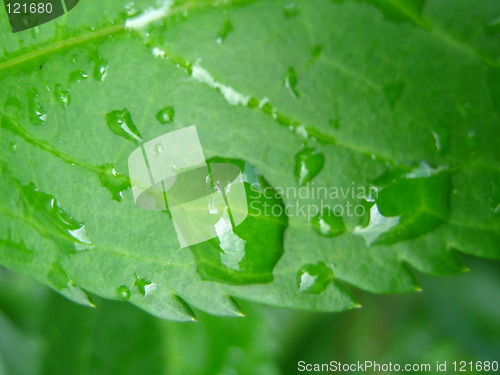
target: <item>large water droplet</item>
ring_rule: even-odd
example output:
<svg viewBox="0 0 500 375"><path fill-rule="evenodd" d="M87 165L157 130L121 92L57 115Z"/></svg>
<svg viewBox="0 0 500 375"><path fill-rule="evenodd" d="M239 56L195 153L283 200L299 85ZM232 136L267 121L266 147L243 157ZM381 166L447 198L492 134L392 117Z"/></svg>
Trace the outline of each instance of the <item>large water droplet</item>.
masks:
<svg viewBox="0 0 500 375"><path fill-rule="evenodd" d="M423 162L415 167L400 167L391 169L374 181L375 186L379 186L380 189L376 200L370 211L370 217L369 224L365 227L359 226L354 229L354 233L363 236L368 245L375 244L391 244L417 237L434 229L446 221L449 214L449 198L451 187L449 173L443 168L435 169Z"/></svg>
<svg viewBox="0 0 500 375"><path fill-rule="evenodd" d="M311 222L313 229L319 234L326 237L334 237L343 234L346 230L346 228L343 219L335 213L328 209L323 211L323 212L312 219Z"/></svg>
<svg viewBox="0 0 500 375"><path fill-rule="evenodd" d="M151 282L144 278L140 278L137 274L135 275L136 281L135 279L134 285L137 289L141 295L146 296L150 294L155 290L157 289L157 285L156 284Z"/></svg>
<svg viewBox="0 0 500 375"><path fill-rule="evenodd" d="M228 19L224 24L220 31L218 32L216 40L216 43L221 44L225 41L227 37L234 29L232 24Z"/></svg>
<svg viewBox="0 0 500 375"><path fill-rule="evenodd" d="M203 280L207 280L240 285L271 282L273 278L273 270L283 253L283 235L288 223L282 198L252 166L240 160L234 159L214 158L207 161L210 165L218 163L231 163L239 167L243 175L243 185L247 198L246 205L248 210L248 214L239 225L234 225L234 219L244 208L232 197L233 191L238 191L237 186L224 180L218 184L210 178L199 182L204 188L208 184L213 185L212 191L222 192L225 197L215 200L207 199L207 206L203 208L214 215L214 227L217 237L190 247L195 257L197 265L197 271Z"/></svg>
<svg viewBox="0 0 500 375"><path fill-rule="evenodd" d="M106 120L107 124L111 131L118 135L123 137L136 143L142 142L142 138L133 121L130 112L126 109L121 110L116 110L111 112L106 115Z"/></svg>
<svg viewBox="0 0 500 375"><path fill-rule="evenodd" d="M98 167L99 171L98 173L99 179L101 186L105 187L112 195L112 199L118 201L122 201L123 197L123 192L131 187L130 181L128 177L117 172L112 164L108 164Z"/></svg>
<svg viewBox="0 0 500 375"><path fill-rule="evenodd" d="M118 298L125 301L129 299L131 294L130 289L126 286L123 285L118 288L117 289L116 293Z"/></svg>
<svg viewBox="0 0 500 375"><path fill-rule="evenodd" d="M171 106L169 106L162 109L157 113L156 118L161 124L166 124L170 123L174 120L175 112L174 108Z"/></svg>
<svg viewBox="0 0 500 375"><path fill-rule="evenodd" d="M47 228L45 235L51 238L59 244L59 248L70 253L94 248L93 244L87 234L85 225L71 216L70 214L63 210L57 201L51 195L43 193L37 190L34 185L20 186L22 192L29 202L26 208L28 217L32 215Z"/></svg>
<svg viewBox="0 0 500 375"><path fill-rule="evenodd" d="M68 107L71 101L71 96L70 92L64 89L62 85L58 84L56 86L55 84L54 94L56 101L60 103L61 106L65 109Z"/></svg>
<svg viewBox="0 0 500 375"><path fill-rule="evenodd" d="M318 294L323 292L329 285L333 278L333 273L331 269L323 262L319 262L315 264L308 264L303 266L299 271L297 275L297 279L300 291L309 293Z"/></svg>
<svg viewBox="0 0 500 375"><path fill-rule="evenodd" d="M240 263L243 259L245 255L245 251L246 241L241 238L231 230L232 226L229 216L226 209L226 212L215 225L215 230L218 236L220 248L224 251L220 255L222 264L228 269L238 271L240 270Z"/></svg>
<svg viewBox="0 0 500 375"><path fill-rule="evenodd" d="M300 95L296 87L298 83L297 75L295 70L293 67L289 67L284 82L285 87L286 87L294 98L298 98Z"/></svg>
<svg viewBox="0 0 500 375"><path fill-rule="evenodd" d="M324 155L319 151L315 149L311 148L305 148L295 155L295 176L297 177L299 185L304 186L316 176L320 173L324 165L325 159Z"/></svg>
<svg viewBox="0 0 500 375"><path fill-rule="evenodd" d="M386 217L381 215L376 204L372 204L369 213L369 221L367 225L363 226L359 225L354 228L353 233L363 238L367 246L369 246L373 243L380 237L393 228L399 224L400 218L399 216L395 217Z"/></svg>
<svg viewBox="0 0 500 375"><path fill-rule="evenodd" d="M40 125L44 124L47 120L47 114L45 110L40 101L38 89L32 88L27 92L28 102L29 119L33 125Z"/></svg>

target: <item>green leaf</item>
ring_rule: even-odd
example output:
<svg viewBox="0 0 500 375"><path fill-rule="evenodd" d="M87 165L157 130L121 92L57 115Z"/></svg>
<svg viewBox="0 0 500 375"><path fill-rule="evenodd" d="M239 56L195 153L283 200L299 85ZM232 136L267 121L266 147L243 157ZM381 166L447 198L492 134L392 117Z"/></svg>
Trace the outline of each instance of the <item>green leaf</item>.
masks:
<svg viewBox="0 0 500 375"><path fill-rule="evenodd" d="M500 42L490 26L500 11L497 1L487 0L478 8L473 0L260 1L117 1L105 0L96 4L85 0L61 18L36 28L12 34L6 17L0 18L0 149L0 193L0 263L47 284L75 302L93 306L87 292L109 299L125 299L157 316L174 320L195 320L193 308L220 315L243 315L235 299L246 299L274 305L319 311L337 311L358 306L345 284L379 293L403 292L420 289L410 268L430 274L452 274L466 270L456 252L500 259L500 177L498 143L499 98ZM187 248L180 248L171 217L161 211L142 211L135 205L129 182L128 157L141 143L193 124L197 127L206 157L244 165L247 193L260 192L247 220L235 229L231 240L216 239Z"/></svg>

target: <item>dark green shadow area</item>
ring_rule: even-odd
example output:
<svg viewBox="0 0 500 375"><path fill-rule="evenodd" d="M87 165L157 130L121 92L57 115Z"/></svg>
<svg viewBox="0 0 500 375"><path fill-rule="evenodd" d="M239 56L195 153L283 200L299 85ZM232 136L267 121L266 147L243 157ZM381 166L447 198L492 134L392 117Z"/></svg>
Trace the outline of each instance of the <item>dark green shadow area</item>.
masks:
<svg viewBox="0 0 500 375"><path fill-rule="evenodd" d="M79 0L65 0L66 8L67 11L69 11L71 10L78 4Z"/></svg>
<svg viewBox="0 0 500 375"><path fill-rule="evenodd" d="M59 17L65 13L64 7L65 5L67 11L71 10L78 4L79 0L66 0L64 5L61 0L4 0L5 7L12 29L14 33L26 30L43 24Z"/></svg>

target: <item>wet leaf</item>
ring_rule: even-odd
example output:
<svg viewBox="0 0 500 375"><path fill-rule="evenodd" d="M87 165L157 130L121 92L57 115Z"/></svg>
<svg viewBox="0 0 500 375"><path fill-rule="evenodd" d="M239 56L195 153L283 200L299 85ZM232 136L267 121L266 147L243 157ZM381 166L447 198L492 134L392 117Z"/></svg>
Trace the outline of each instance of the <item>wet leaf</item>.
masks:
<svg viewBox="0 0 500 375"><path fill-rule="evenodd" d="M37 28L13 34L5 16L0 19L0 171L0 263L48 285L79 303L93 305L86 292L110 299L123 299L165 319L194 321L193 307L215 315L243 315L235 299L241 298L281 306L320 311L337 311L357 306L346 284L379 293L419 290L412 268L430 274L453 274L466 270L457 252L500 259L500 236L499 103L500 43L490 26L499 14L498 1L486 0L478 8L473 0L382 1L376 0L313 0L305 2L240 0L218 1L103 1L83 1L66 15ZM247 193L261 191L251 214L231 235L181 249L171 217L164 211L140 210L133 201L127 161L130 154L144 142L189 125L196 125L206 158L218 158L244 164Z"/></svg>

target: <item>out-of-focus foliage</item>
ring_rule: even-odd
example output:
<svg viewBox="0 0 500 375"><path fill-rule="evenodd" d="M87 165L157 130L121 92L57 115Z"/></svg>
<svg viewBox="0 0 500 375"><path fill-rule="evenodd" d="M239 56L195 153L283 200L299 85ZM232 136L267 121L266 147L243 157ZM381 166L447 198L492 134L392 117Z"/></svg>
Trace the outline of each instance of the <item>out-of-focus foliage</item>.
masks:
<svg viewBox="0 0 500 375"><path fill-rule="evenodd" d="M498 360L500 339L500 297L496 290L500 282L500 266L497 262L488 264L471 258L466 260L474 267L470 273L436 282L435 278L421 277L423 291L418 294L377 296L360 291L356 293L364 307L343 313L309 313L242 303L249 316L245 318L215 317L199 312L199 323L177 323L157 319L125 303L97 299L97 309L79 307L43 286L1 269L0 314L0 375L123 375L127 374L170 375L206 375L223 374L256 375L298 374L297 363L302 360L311 363L338 361L345 363L368 360L398 363L430 363L460 360Z"/></svg>

